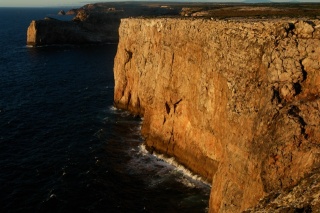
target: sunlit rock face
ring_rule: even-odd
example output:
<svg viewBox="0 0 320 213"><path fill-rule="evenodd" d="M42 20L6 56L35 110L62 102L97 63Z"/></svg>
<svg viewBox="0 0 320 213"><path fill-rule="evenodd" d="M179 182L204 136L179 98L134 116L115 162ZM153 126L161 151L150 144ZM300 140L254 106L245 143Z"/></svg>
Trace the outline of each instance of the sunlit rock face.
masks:
<svg viewBox="0 0 320 213"><path fill-rule="evenodd" d="M145 18L122 19L119 30L120 39L114 65L115 83L114 103L117 107L129 110L144 117L142 132L149 150L164 153L174 158L213 184L210 201L210 212L240 212L257 205L260 199L271 193L294 187L304 178L319 169L320 139L320 29L319 20L264 19L235 19L225 20L166 18L146 19ZM317 205L315 201L310 207L315 209ZM292 208L301 208L292 204Z"/></svg>

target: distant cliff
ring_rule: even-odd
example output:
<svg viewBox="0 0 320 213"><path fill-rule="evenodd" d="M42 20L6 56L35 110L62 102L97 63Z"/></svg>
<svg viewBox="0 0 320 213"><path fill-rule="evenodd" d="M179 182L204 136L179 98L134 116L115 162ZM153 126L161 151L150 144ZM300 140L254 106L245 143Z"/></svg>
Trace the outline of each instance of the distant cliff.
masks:
<svg viewBox="0 0 320 213"><path fill-rule="evenodd" d="M261 202L255 211L265 204L269 204L269 213L275 209L320 211L318 182L306 180L313 180L320 166L320 20L266 19L234 19L224 20L167 18L147 19L122 19L119 31L120 39L114 64L115 84L114 102L117 107L129 110L144 117L142 132L149 150L164 153L174 157L193 171L213 183L210 201L210 212L240 212L257 205L262 197L269 198ZM291 192L302 183L310 186L310 197L298 203L296 194L282 203L272 204L273 200Z"/></svg>
<svg viewBox="0 0 320 213"><path fill-rule="evenodd" d="M101 13L97 12L91 13L87 13L80 11L77 15L73 21L61 21L56 19L48 18L41 20L33 20L28 28L27 33L27 45L38 46L42 45L61 44L80 44L97 43L114 42L118 42L118 30L120 22L120 18L124 15L120 12Z"/></svg>
<svg viewBox="0 0 320 213"><path fill-rule="evenodd" d="M118 30L121 18L124 18L134 16L151 16L174 15L179 15L180 10L169 7L163 7L155 3L150 3L150 5L144 2L111 2L109 3L104 3L88 4L78 9L72 9L65 14L70 15L75 15L75 18L71 21L62 21L51 18L46 18L43 20L33 20L27 30L27 45L36 46L62 44L85 44L98 43L98 44L111 42L114 43L118 42L119 37L118 34Z"/></svg>

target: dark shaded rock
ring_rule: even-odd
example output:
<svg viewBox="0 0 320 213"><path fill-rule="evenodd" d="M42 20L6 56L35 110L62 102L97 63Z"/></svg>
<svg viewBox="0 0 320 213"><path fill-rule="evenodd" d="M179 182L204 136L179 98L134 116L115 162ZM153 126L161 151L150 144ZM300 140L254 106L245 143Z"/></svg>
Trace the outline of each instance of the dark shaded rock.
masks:
<svg viewBox="0 0 320 213"><path fill-rule="evenodd" d="M121 18L126 18L132 16L149 16L172 15L178 15L180 11L169 8L164 8L152 5L145 5L141 3L131 3L125 2L121 3L106 3L88 4L78 9L69 10L66 14L63 10L58 13L64 15L76 15L73 21L64 22L46 18L45 20L33 20L29 27L27 34L27 45L37 46L41 45L64 44L74 44L95 43L118 42L118 30Z"/></svg>
<svg viewBox="0 0 320 213"><path fill-rule="evenodd" d="M62 21L50 18L43 20L32 21L27 31L27 45L38 46L44 45L61 44L84 44L93 43L118 42L118 26L119 28L121 14L109 13L92 13L88 14L79 12L73 21Z"/></svg>

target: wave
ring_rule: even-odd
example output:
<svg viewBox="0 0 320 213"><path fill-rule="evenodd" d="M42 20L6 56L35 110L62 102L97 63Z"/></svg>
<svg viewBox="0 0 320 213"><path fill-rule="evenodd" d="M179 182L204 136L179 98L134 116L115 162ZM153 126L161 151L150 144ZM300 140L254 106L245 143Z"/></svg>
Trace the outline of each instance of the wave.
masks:
<svg viewBox="0 0 320 213"><path fill-rule="evenodd" d="M157 160L157 164L160 164L165 166L166 164L175 172L181 173L182 175L179 179L180 182L185 185L189 187L195 187L200 183L210 187L211 185L202 178L199 176L195 174L185 167L177 162L174 157L166 157L165 155L154 152L153 152L152 156L156 158ZM151 155L147 150L145 145L143 144L139 146L139 153L144 156Z"/></svg>
<svg viewBox="0 0 320 213"><path fill-rule="evenodd" d="M140 145L137 147L130 150L133 157L129 164L129 168L141 168L141 171L152 171L157 176L161 176L165 179L168 175L173 177L169 177L176 179L185 186L194 188L197 187L208 187L212 186L201 177L195 174L185 167L176 161L174 157L168 157L164 155L155 152L151 153L147 151L146 147L143 143L144 140L141 134L141 130L143 122L143 116L141 119L139 116L139 120L131 121L132 126L126 119L122 121L118 120L117 123L124 123L129 124L129 131L132 136L139 136ZM119 109L114 106L110 106L109 109L112 113L120 115L122 117L126 117L133 116L127 111ZM150 185L154 185L158 182L159 183L165 180L160 179L150 180L151 181Z"/></svg>

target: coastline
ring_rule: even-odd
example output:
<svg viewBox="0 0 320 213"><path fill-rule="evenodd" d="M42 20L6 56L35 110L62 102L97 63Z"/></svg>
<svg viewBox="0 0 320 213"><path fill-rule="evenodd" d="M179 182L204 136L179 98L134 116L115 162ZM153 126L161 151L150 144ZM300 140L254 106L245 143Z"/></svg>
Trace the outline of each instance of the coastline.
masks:
<svg viewBox="0 0 320 213"><path fill-rule="evenodd" d="M318 165L317 156L319 152L317 147L319 127L315 121L318 115L315 105L318 105L319 79L317 72L320 60L314 55L318 53L319 33L319 20L303 16L297 18L292 14L274 14L275 10L266 17L252 13L242 18L241 6L231 18L233 10L214 9L224 12L215 17L210 9L208 13L194 8L184 10L176 14L159 18L155 17L128 18L129 14L118 11L113 23L107 30L97 34L109 18L103 18L102 25L91 27L98 19L87 19L91 14L89 10L78 13L78 23L72 24L74 31L58 36L58 43L102 43L107 40L100 39L111 29L113 33L119 29L120 37L112 36L113 41L119 41L114 67L116 86L114 100L116 106L144 117L142 131L149 151L155 151L176 157L181 164L213 183L210 205L210 212L235 212L244 211L259 204L259 200L275 192L286 193L286 189L295 187L303 180L316 172ZM29 35L40 35L48 38L48 32L39 34L37 27L31 27ZM310 200L306 203L313 211L317 211L317 200ZM44 40L28 37L29 44L37 46ZM81 33L81 24L93 30L88 36ZM301 209L301 204L295 205L289 202L277 208L288 206L293 209ZM71 27L69 22L67 28L55 27L58 33L61 29L65 33ZM72 41L60 39L73 35ZM87 5L99 10L101 5ZM49 39L45 44L56 44ZM47 28L40 25L39 29Z"/></svg>

